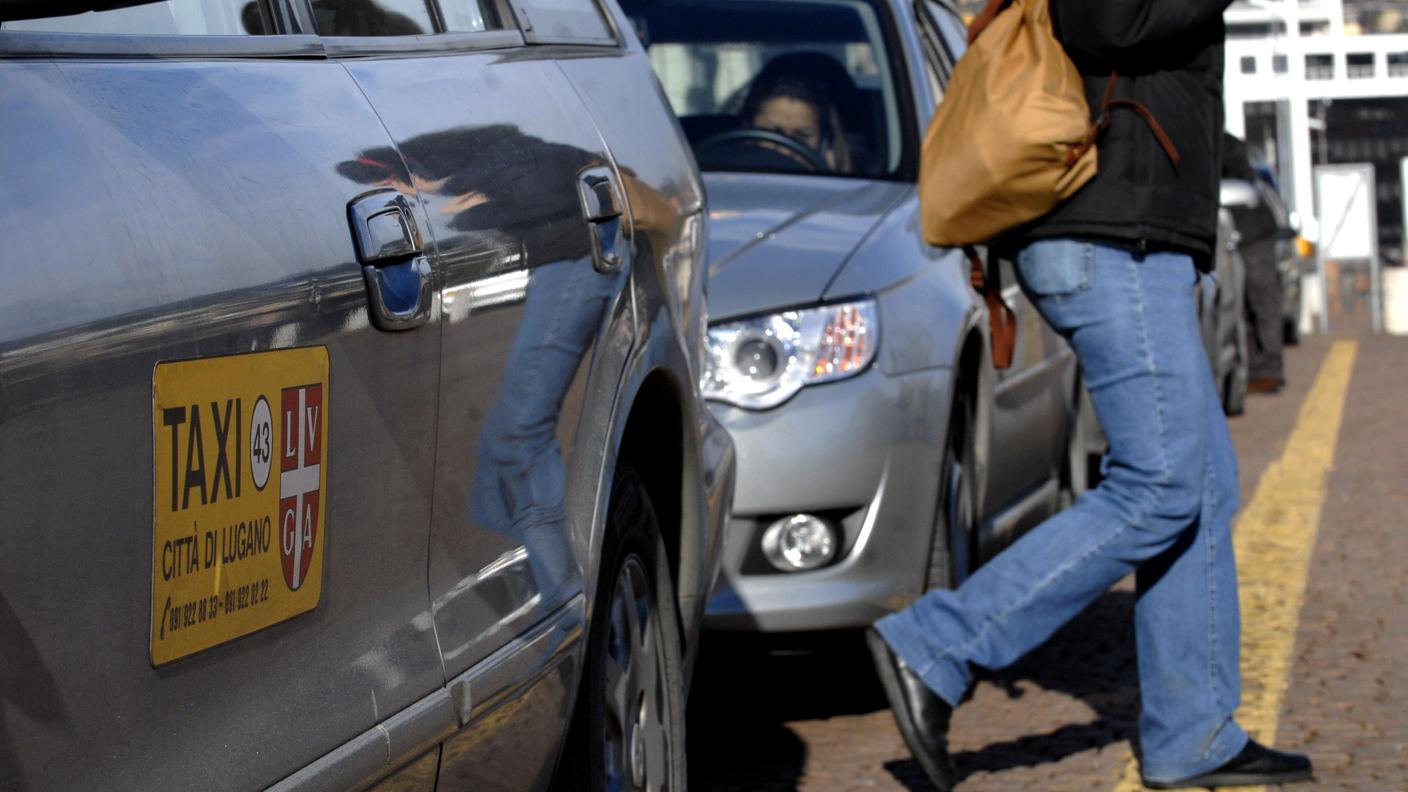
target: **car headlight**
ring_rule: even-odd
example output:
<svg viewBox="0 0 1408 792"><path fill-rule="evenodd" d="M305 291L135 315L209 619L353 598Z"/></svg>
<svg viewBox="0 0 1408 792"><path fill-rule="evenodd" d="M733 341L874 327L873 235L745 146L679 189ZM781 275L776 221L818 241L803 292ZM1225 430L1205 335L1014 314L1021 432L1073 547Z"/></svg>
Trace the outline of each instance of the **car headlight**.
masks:
<svg viewBox="0 0 1408 792"><path fill-rule="evenodd" d="M875 300L868 299L813 308L793 310L715 325L708 330L707 359L702 388L705 398L752 409L766 409L783 403L805 386L847 378L865 370L874 359L880 335Z"/></svg>

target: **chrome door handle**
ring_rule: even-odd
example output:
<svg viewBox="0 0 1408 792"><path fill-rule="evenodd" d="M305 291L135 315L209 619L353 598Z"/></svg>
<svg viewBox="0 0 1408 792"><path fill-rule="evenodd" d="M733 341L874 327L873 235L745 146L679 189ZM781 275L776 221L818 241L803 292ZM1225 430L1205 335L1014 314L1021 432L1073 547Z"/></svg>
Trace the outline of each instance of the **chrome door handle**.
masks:
<svg viewBox="0 0 1408 792"><path fill-rule="evenodd" d="M579 173L578 189L583 215L590 226L594 264L597 270L606 273L614 272L621 267L627 242L623 221L623 199L616 175L610 167L605 165L588 168Z"/></svg>
<svg viewBox="0 0 1408 792"><path fill-rule="evenodd" d="M360 196L349 203L348 212L359 261L362 265L369 296L369 313L373 325L384 331L408 330L424 324L429 319L433 284L432 272L410 202L403 194L391 189L384 189Z"/></svg>

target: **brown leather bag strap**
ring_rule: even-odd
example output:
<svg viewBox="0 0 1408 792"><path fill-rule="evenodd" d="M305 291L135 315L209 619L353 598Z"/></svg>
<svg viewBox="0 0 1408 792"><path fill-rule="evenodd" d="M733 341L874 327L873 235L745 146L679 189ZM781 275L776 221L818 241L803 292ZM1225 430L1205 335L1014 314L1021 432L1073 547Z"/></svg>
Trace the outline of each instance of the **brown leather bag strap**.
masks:
<svg viewBox="0 0 1408 792"><path fill-rule="evenodd" d="M1007 4L1010 0L990 0L984 8L974 19L969 26L967 37L967 42L970 46Z"/></svg>
<svg viewBox="0 0 1408 792"><path fill-rule="evenodd" d="M1082 141L1068 149L1065 158L1066 167L1073 167L1088 150L1095 145L1099 137L1109 125L1110 121L1108 109L1113 99L1117 78L1117 74L1112 72L1107 82L1106 88L1101 107L1101 112L1092 123Z"/></svg>
<svg viewBox="0 0 1408 792"><path fill-rule="evenodd" d="M1102 110L1107 109L1113 100L1117 84L1118 74L1116 71L1112 71L1107 81L1106 87L1101 106Z"/></svg>
<svg viewBox="0 0 1408 792"><path fill-rule="evenodd" d="M973 245L964 245L963 250L970 264L970 282L973 288L982 295L988 308L991 343L991 355L993 367L1000 370L1011 366L1015 350L1016 334L1015 314L1002 298L1000 284L997 278L988 278L985 264Z"/></svg>
<svg viewBox="0 0 1408 792"><path fill-rule="evenodd" d="M1107 102L1106 107L1107 111L1114 109L1128 109L1134 111L1144 120L1172 163L1176 167L1181 163L1181 157L1171 139L1148 108L1143 104L1133 100L1123 99L1117 99Z"/></svg>
<svg viewBox="0 0 1408 792"><path fill-rule="evenodd" d="M1176 168L1181 162L1181 156L1173 142L1151 111L1142 103L1127 99L1116 99L1114 95L1118 76L1117 72L1112 72L1108 80L1101 107L1101 113L1092 124L1083 140L1078 144L1068 149L1065 160L1067 167L1073 166L1088 149L1094 145L1099 137L1111 124L1111 111L1117 109L1126 109L1134 111L1144 120L1172 163Z"/></svg>

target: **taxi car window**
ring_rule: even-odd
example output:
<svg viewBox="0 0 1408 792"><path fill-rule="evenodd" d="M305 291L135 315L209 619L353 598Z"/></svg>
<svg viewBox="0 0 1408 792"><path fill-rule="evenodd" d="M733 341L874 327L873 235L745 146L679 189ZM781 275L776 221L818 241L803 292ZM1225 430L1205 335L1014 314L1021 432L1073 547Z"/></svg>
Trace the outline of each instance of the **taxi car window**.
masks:
<svg viewBox="0 0 1408 792"><path fill-rule="evenodd" d="M430 0L313 0L311 4L316 30L322 36L363 37L411 36L449 32L470 33L499 28L497 17L485 4L493 0L444 0L437 6ZM435 10L440 12L437 21Z"/></svg>
<svg viewBox="0 0 1408 792"><path fill-rule="evenodd" d="M616 39L601 10L595 0L520 0L515 3L527 40L537 43L569 43L616 44Z"/></svg>
<svg viewBox="0 0 1408 792"><path fill-rule="evenodd" d="M703 170L836 174L896 178L903 166L903 129L887 4L868 0L719 0L705 4L683 0L627 0L622 5L643 43Z"/></svg>
<svg viewBox="0 0 1408 792"><path fill-rule="evenodd" d="M272 16L267 3L256 0L165 0L105 10L48 17L0 22L0 29L19 31L111 35L261 35L274 33Z"/></svg>
<svg viewBox="0 0 1408 792"><path fill-rule="evenodd" d="M426 0L313 0L312 5L315 26L319 34L327 36L400 36L429 34L435 32L432 14Z"/></svg>
<svg viewBox="0 0 1408 792"><path fill-rule="evenodd" d="M476 32L499 28L496 14L492 8L486 7L485 3L477 0L441 0L439 6L444 29L448 32Z"/></svg>

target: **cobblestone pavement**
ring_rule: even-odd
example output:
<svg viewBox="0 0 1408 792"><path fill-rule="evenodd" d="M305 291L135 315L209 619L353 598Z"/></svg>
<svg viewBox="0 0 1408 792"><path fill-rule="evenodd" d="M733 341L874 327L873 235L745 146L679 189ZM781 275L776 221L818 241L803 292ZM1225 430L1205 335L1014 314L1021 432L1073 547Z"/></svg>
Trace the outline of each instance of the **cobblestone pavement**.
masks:
<svg viewBox="0 0 1408 792"><path fill-rule="evenodd" d="M1345 406L1343 423L1312 561L1275 744L1307 750L1317 762L1319 787L1349 790L1408 790L1408 607L1408 578L1402 569L1408 556L1408 350L1408 339L1361 337ZM763 642L710 635L690 705L689 740L692 787L698 790L930 790L902 743L856 634ZM963 792L997 790L1115 790L1128 757L1139 705L1132 628L1133 584L1121 583L1038 650L1010 669L984 675L970 700L956 712L952 740ZM1264 471L1280 456L1331 342L1310 338L1287 353L1288 388L1280 395L1251 397L1246 415L1231 422L1242 472L1243 503L1249 502ZM1243 562L1243 575L1277 573Z"/></svg>

